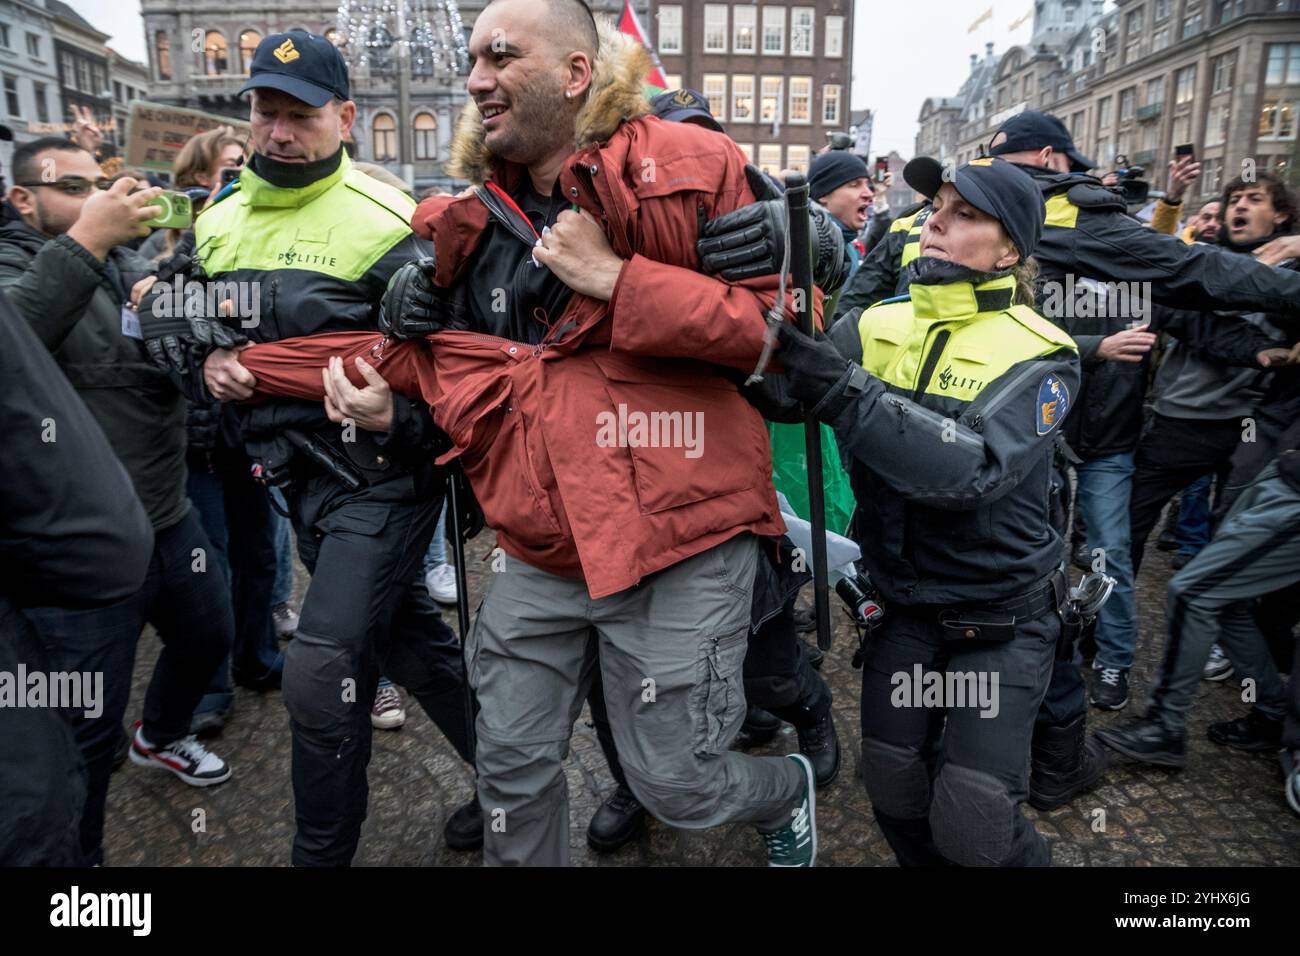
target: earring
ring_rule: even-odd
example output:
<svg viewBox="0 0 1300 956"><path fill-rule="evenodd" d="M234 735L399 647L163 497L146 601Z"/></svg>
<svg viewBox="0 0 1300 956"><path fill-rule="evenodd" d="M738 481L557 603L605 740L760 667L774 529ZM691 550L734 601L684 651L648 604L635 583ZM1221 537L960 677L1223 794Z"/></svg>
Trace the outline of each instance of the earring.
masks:
<svg viewBox="0 0 1300 956"><path fill-rule="evenodd" d="M572 95L570 91L566 91L564 95L566 99L570 99Z"/></svg>

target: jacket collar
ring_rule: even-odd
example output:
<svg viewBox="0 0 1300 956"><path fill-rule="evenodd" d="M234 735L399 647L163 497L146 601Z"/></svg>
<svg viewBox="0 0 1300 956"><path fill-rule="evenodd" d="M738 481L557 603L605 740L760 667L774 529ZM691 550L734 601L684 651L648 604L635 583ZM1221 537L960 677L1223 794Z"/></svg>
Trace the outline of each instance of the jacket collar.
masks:
<svg viewBox="0 0 1300 956"><path fill-rule="evenodd" d="M599 27L600 45L587 98L576 117L574 147L576 152L594 143L609 139L623 122L651 111L644 94L644 79L652 65L645 48L607 23ZM489 179L500 181L509 189L522 173L522 167L498 160L485 147L481 116L471 98L462 110L446 168L447 174L480 186Z"/></svg>
<svg viewBox="0 0 1300 956"><path fill-rule="evenodd" d="M968 270L963 276L954 271L951 280L931 283L913 281L909 288L914 316L919 320L964 321L1004 312L1013 305L1017 279L1013 273L995 274L972 273Z"/></svg>
<svg viewBox="0 0 1300 956"><path fill-rule="evenodd" d="M283 188L274 185L261 176L250 166L245 166L238 180L238 193L244 206L299 207L305 205L344 179L353 166L345 149L334 171L310 184L296 188Z"/></svg>

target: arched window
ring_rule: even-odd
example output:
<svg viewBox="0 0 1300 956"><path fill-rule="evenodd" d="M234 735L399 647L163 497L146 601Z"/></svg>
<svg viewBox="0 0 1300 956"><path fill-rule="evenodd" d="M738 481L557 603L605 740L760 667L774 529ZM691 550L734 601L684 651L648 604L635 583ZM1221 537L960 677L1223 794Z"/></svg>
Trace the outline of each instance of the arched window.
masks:
<svg viewBox="0 0 1300 956"><path fill-rule="evenodd" d="M158 29L155 34L155 61L159 80L171 80L170 48L169 39L166 32Z"/></svg>
<svg viewBox="0 0 1300 956"><path fill-rule="evenodd" d="M208 31L205 37L205 71L207 75L221 75L227 73L229 62L227 40L220 31Z"/></svg>
<svg viewBox="0 0 1300 956"><path fill-rule="evenodd" d="M250 72L250 65L257 47L262 39L261 33L254 30L245 30L239 34L239 46L242 72L246 75Z"/></svg>
<svg viewBox="0 0 1300 956"><path fill-rule="evenodd" d="M416 115L414 123L415 147L415 159L420 160L432 160L437 158L437 124L435 119L430 113L422 112Z"/></svg>
<svg viewBox="0 0 1300 956"><path fill-rule="evenodd" d="M380 25L372 28L368 44L369 50L369 63L372 74L386 74L392 69L392 56L395 39L385 26Z"/></svg>
<svg viewBox="0 0 1300 956"><path fill-rule="evenodd" d="M397 136L396 123L391 115L384 113L376 116L372 125L372 159L376 162L395 161L397 157Z"/></svg>

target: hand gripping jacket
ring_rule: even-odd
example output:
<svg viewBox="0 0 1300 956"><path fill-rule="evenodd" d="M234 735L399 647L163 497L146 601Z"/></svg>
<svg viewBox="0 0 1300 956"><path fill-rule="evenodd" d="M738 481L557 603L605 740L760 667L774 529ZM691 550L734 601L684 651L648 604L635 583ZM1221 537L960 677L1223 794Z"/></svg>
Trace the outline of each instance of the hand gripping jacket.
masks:
<svg viewBox="0 0 1300 956"><path fill-rule="evenodd" d="M1061 542L1050 521L1053 437L1069 410L1080 379L1076 347L1066 334L1025 306L1012 306L1015 277L1006 275L983 281L911 286L911 299L889 300L833 326L831 336L838 348L868 374L857 374L860 395L834 423L843 456L848 460L858 508L854 524L868 570L887 598L905 604L946 604L1014 598L1041 581L1058 565Z"/></svg>

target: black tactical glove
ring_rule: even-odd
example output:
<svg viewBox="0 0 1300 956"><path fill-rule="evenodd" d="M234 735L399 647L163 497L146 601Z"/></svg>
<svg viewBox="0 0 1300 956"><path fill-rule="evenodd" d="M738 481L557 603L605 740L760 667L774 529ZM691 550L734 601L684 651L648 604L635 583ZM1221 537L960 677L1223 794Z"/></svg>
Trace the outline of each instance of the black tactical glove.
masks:
<svg viewBox="0 0 1300 956"><path fill-rule="evenodd" d="M391 277L381 302L378 323L380 332L398 339L417 339L450 328L463 327L453 320L448 305L446 291L435 286L433 282L436 265L435 258L426 256L404 264Z"/></svg>
<svg viewBox="0 0 1300 956"><path fill-rule="evenodd" d="M778 330L778 340L781 347L777 356L786 372L788 394L804 403L808 410L808 416L827 423L833 422L856 397L857 393L848 389L855 366L839 352L830 339L820 332L814 337L810 337L789 323L783 323Z"/></svg>
<svg viewBox="0 0 1300 956"><path fill-rule="evenodd" d="M738 281L779 273L784 255L787 231L785 223L786 207L784 196L776 185L754 166L746 165L745 172L756 202L703 224L697 250L705 274L720 276L728 281ZM813 202L810 206L810 231L814 283L827 295L833 295L843 284L847 276L847 260L842 232L825 209Z"/></svg>

